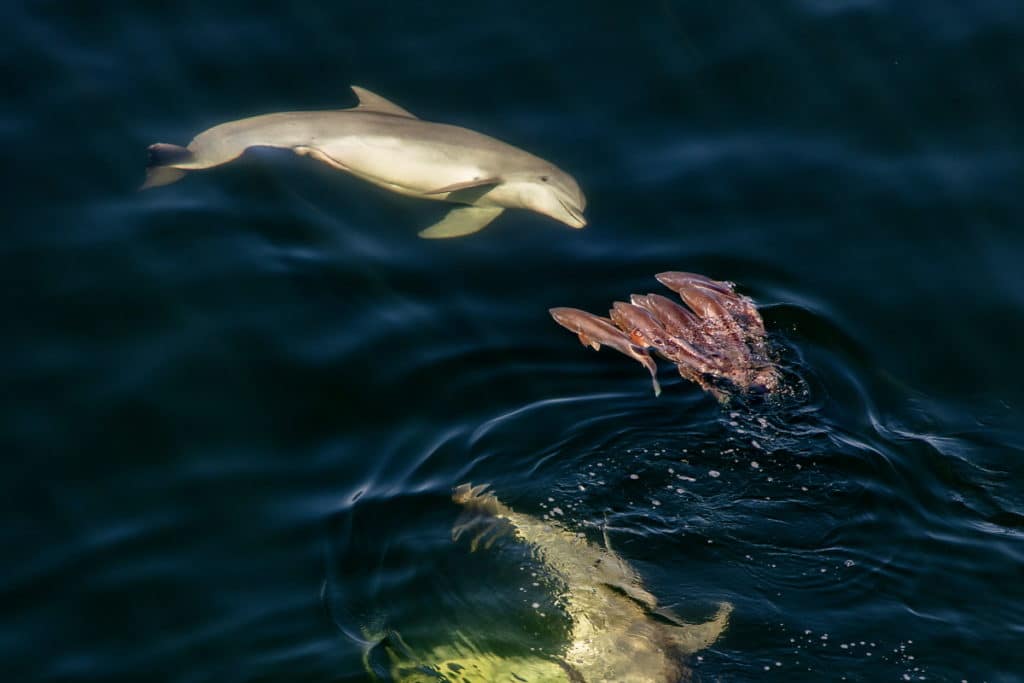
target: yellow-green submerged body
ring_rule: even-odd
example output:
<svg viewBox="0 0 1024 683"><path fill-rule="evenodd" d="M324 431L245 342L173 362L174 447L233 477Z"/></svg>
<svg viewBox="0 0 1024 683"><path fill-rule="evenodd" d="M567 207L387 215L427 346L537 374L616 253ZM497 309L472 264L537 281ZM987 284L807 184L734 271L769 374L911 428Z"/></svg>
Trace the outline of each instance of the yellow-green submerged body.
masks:
<svg viewBox="0 0 1024 683"><path fill-rule="evenodd" d="M423 653L414 653L410 648L388 648L394 680L412 683L431 681L507 681L511 682L582 681L589 683L673 683L687 677L683 658L712 644L725 629L732 606L723 603L713 619L703 624L680 625L660 611L653 595L646 590L634 569L612 550L591 544L585 537L557 525L511 510L483 487L460 486L452 498L491 522L481 527L480 517L453 530L456 538L464 532L477 533L472 542L473 549L502 522L519 542L529 545L538 560L566 587L561 599L572 622L571 634L565 650L556 660L538 656L502 657L476 649L466 637Z"/></svg>
<svg viewBox="0 0 1024 683"><path fill-rule="evenodd" d="M473 645L466 637L459 633L452 643L436 647L424 653L417 653L410 657L411 651L407 649L403 654L391 647L386 648L391 664L390 677L401 683L435 683L442 681L453 683L524 683L569 683L583 680L568 669L565 663L535 655L518 657L501 656L482 651Z"/></svg>

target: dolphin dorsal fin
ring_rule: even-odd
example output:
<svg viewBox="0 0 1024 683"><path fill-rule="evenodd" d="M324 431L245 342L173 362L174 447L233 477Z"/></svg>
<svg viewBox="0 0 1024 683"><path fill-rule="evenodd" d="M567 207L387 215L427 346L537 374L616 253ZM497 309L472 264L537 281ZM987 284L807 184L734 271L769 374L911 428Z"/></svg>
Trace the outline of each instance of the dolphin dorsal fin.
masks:
<svg viewBox="0 0 1024 683"><path fill-rule="evenodd" d="M416 119L417 117L405 109L382 97L364 88L352 84L351 88L356 95L359 101L356 109Z"/></svg>

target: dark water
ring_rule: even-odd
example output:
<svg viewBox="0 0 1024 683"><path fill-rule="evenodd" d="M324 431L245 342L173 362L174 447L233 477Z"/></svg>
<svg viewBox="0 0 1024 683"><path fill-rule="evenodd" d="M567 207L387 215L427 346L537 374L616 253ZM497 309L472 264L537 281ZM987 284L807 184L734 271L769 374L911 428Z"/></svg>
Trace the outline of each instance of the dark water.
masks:
<svg viewBox="0 0 1024 683"><path fill-rule="evenodd" d="M390 628L422 647L441 643L457 630L494 649L557 651L565 624L530 607L549 598L520 568L450 541L453 484L486 481L516 509L537 515L559 506L568 525L590 533L607 519L609 537L663 603L696 620L727 600L736 607L726 636L690 662L699 680L1024 681L1024 267L1024 93L1024 15L1018 2L805 0L800 2L480 3L7 3L0 12L6 29L0 139L7 159L2 244L2 530L0 660L11 681L363 681L362 634ZM526 212L509 212L477 236L438 243L414 235L442 214L438 205L390 195L304 159L267 151L159 190L137 194L148 143L181 142L214 123L268 111L350 106L350 82L374 89L422 116L484 131L551 159L577 177L589 197L589 228L578 232ZM588 352L546 315L554 304L599 310L630 292L655 290L654 272L686 269L733 281L759 302L790 377L788 396L772 404L725 409L663 368L664 394L655 400L643 369L625 357Z"/></svg>

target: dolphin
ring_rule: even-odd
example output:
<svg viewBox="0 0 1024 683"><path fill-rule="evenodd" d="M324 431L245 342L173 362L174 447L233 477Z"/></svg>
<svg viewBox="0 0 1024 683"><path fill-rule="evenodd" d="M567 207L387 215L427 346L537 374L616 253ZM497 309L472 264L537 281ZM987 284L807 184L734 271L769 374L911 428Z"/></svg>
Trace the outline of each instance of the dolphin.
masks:
<svg viewBox="0 0 1024 683"><path fill-rule="evenodd" d="M574 228L584 228L586 200L575 179L552 163L492 137L457 126L420 120L403 108L363 88L351 86L359 101L356 107L344 110L287 112L266 114L220 124L197 135L186 147L164 143L150 145L146 180L140 189L166 185L183 177L187 171L211 168L233 161L251 147L283 148L314 159L398 194L459 204L438 223L418 233L423 238L449 238L471 234L484 228L508 208L524 208L554 219Z"/></svg>
<svg viewBox="0 0 1024 683"><path fill-rule="evenodd" d="M453 540L467 533L473 536L470 548L487 547L498 535L508 535L529 547L541 566L564 586L560 601L572 622L569 642L557 658L531 654L498 654L483 652L464 636L419 655L396 635L383 644L390 661L392 678L403 683L426 683L430 681L517 683L525 681L551 683L675 683L689 676L683 658L712 645L727 627L733 605L722 602L711 620L698 624L685 623L667 608L659 606L634 568L609 547L606 535L603 547L554 522L518 513L503 503L485 486L460 485L453 492L453 500L466 511L453 530Z"/></svg>

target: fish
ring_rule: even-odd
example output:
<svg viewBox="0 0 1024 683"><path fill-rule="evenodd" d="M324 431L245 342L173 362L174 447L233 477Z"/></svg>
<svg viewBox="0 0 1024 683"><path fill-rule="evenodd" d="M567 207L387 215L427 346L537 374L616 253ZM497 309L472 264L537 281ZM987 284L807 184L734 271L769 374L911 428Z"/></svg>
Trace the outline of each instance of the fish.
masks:
<svg viewBox="0 0 1024 683"><path fill-rule="evenodd" d="M147 176L140 190L174 183L190 171L213 168L234 160L253 147L286 148L400 195L458 204L437 223L419 232L422 238L452 238L471 234L483 229L507 209L526 209L579 229L585 226L586 199L575 178L550 162L497 139L463 127L421 120L400 106L364 88L351 86L359 101L356 107L341 110L284 112L265 114L219 124L195 136L187 147L161 142L149 146Z"/></svg>
<svg viewBox="0 0 1024 683"><path fill-rule="evenodd" d="M637 295L630 295L637 303L614 302L609 316L618 327L629 334L630 338L638 343L642 340L645 347L652 349L659 355L675 363L681 367L685 366L697 375L715 372L717 368L712 357L704 356L684 335L673 335L668 330L668 325L658 318L654 310L648 309L640 303L643 299Z"/></svg>
<svg viewBox="0 0 1024 683"><path fill-rule="evenodd" d="M661 388L657 378L657 365L646 350L632 341L625 333L614 325L613 321L575 308L558 307L549 309L549 313L557 323L575 333L583 345L599 351L603 344L640 362L650 372L655 396L660 396Z"/></svg>
<svg viewBox="0 0 1024 683"><path fill-rule="evenodd" d="M610 548L606 533L603 547L558 524L517 512L499 500L487 485L474 486L467 483L454 488L452 499L464 508L464 514L452 529L453 540L472 534L471 549L490 546L496 536L510 537L527 546L546 572L564 587L560 595L571 624L567 645L556 655L492 653L479 650L465 634L459 633L449 642L419 655L395 634L385 646L391 663L390 677L403 683L425 683L429 681L520 683L524 682L621 683L676 683L690 675L684 658L715 643L727 628L733 607L728 601L720 604L711 620L696 624L685 623L669 610L658 605L656 597L646 589L636 569Z"/></svg>
<svg viewBox="0 0 1024 683"><path fill-rule="evenodd" d="M655 274L657 280L680 295L685 304L694 311L702 322L696 335L703 339L708 353L718 353L725 361L720 375L736 386L756 395L771 392L779 385L778 369L767 359L766 331L762 317L751 299L736 293L732 282L717 281L702 275L684 272L671 271Z"/></svg>
<svg viewBox="0 0 1024 683"><path fill-rule="evenodd" d="M733 282L717 281L699 274L675 271L656 273L655 278L664 285L679 294L685 302L701 315L714 316L732 319L746 341L761 340L767 335L762 318L753 302L747 297L736 294Z"/></svg>
<svg viewBox="0 0 1024 683"><path fill-rule="evenodd" d="M699 274L677 271L667 271L654 276L663 284L680 295L683 305L658 294L630 294L630 302L614 302L608 320L576 309L554 308L550 312L563 312L555 320L578 334L585 345L592 342L598 330L607 340L617 340L617 345L607 344L643 362L635 354L640 351L649 358L652 352L674 363L681 377L697 384L724 405L736 394L760 395L772 392L780 386L779 370L770 359L763 320L752 300L735 292L732 282L718 281ZM613 326L623 333L621 337L614 334ZM653 376L656 370L644 363ZM584 321L591 326L584 330ZM602 321L598 328L594 321Z"/></svg>
<svg viewBox="0 0 1024 683"><path fill-rule="evenodd" d="M670 343L668 333L662 325L647 311L637 306L616 300L609 312L609 317L618 328L627 333L631 341L641 347L658 349Z"/></svg>

